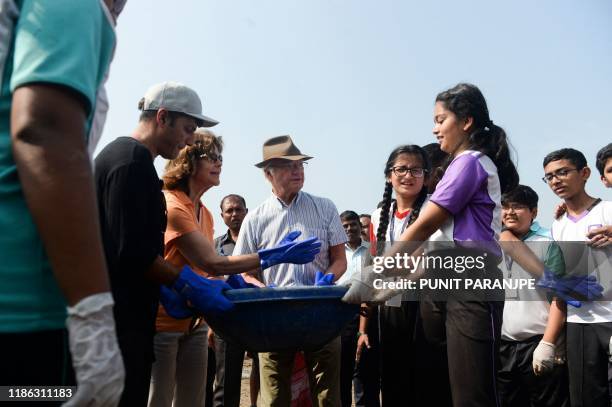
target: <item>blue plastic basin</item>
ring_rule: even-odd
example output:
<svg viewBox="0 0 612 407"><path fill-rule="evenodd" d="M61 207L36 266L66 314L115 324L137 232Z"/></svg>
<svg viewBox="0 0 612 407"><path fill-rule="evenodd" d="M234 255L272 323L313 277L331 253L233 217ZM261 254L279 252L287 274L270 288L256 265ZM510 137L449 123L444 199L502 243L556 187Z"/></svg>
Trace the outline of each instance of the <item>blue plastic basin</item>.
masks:
<svg viewBox="0 0 612 407"><path fill-rule="evenodd" d="M358 305L344 303L340 300L348 289L342 286L310 287L262 288L239 289L226 291L226 295L235 305L234 310L214 318L208 317L207 321L214 331L227 341L235 343L250 351L265 352L301 349L306 350L318 348L340 334L342 330L355 316L359 310Z"/></svg>

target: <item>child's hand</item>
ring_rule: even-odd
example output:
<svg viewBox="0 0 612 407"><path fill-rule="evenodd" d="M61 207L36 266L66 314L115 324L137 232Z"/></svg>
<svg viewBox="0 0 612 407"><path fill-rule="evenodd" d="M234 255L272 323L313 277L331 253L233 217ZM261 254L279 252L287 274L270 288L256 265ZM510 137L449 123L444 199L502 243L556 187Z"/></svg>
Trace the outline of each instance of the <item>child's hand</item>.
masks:
<svg viewBox="0 0 612 407"><path fill-rule="evenodd" d="M554 210L554 219L557 219L561 217L567 211L567 207L565 203L561 203L556 206Z"/></svg>
<svg viewBox="0 0 612 407"><path fill-rule="evenodd" d="M596 227L590 229L586 237L589 239L589 245L595 248L601 248L606 247L612 245L612 225L608 225L604 226Z"/></svg>
<svg viewBox="0 0 612 407"><path fill-rule="evenodd" d="M356 351L355 362L359 362L364 348L370 349L371 348L367 334L359 331L358 335L358 339Z"/></svg>
<svg viewBox="0 0 612 407"><path fill-rule="evenodd" d="M214 333L212 329L212 328L209 327L207 334L207 339L208 347L213 349L215 348L215 344Z"/></svg>

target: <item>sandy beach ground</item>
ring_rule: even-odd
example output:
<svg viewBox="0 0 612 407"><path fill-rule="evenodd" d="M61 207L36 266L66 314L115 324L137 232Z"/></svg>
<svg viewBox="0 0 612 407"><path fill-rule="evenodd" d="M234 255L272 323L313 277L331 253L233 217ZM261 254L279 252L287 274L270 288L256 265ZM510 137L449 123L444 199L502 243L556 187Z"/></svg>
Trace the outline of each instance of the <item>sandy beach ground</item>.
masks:
<svg viewBox="0 0 612 407"><path fill-rule="evenodd" d="M249 379L252 366L252 359L246 356L243 366L242 378L241 387L241 392L240 407L251 407L250 401L249 390ZM260 402L258 402L258 406L262 406Z"/></svg>

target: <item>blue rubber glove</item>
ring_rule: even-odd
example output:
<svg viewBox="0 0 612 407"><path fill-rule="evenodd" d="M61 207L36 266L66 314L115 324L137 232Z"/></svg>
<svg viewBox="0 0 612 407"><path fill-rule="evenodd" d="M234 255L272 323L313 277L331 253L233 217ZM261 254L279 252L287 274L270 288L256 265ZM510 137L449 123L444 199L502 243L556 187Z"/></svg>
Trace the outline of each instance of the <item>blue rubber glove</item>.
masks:
<svg viewBox="0 0 612 407"><path fill-rule="evenodd" d="M226 298L223 292L232 288L223 281L208 279L200 276L193 272L189 266L184 266L172 288L179 296L198 312L202 313L206 318L206 315L216 315L225 313L233 308L234 304Z"/></svg>
<svg viewBox="0 0 612 407"><path fill-rule="evenodd" d="M313 261L315 257L320 251L321 243L315 236L299 242L292 241L298 236L296 233L301 233L294 231L285 236L279 245L273 248L259 250L258 253L262 270L281 263L305 264Z"/></svg>
<svg viewBox="0 0 612 407"><path fill-rule="evenodd" d="M188 308L186 302L177 294L174 291L163 285L161 285L160 294L160 302L164 308L167 314L173 318L178 319L184 319L189 318L193 316L193 312Z"/></svg>
<svg viewBox="0 0 612 407"><path fill-rule="evenodd" d="M296 238L300 236L302 232L300 231L290 231L279 243L279 245L283 245L285 244L294 242Z"/></svg>
<svg viewBox="0 0 612 407"><path fill-rule="evenodd" d="M603 287L599 284L594 276L577 276L559 277L555 276L553 272L545 267L543 277L538 281L536 285L541 288L552 290L562 299L568 304L577 308L581 307L582 302L576 298L576 294L588 300L594 300L602 297Z"/></svg>
<svg viewBox="0 0 612 407"><path fill-rule="evenodd" d="M232 275L231 275L227 278L226 283L233 289L255 288L257 287L249 282L248 284L240 274L234 274Z"/></svg>
<svg viewBox="0 0 612 407"><path fill-rule="evenodd" d="M317 271L315 275L315 286L330 286L334 285L333 281L334 279L334 275L333 273L329 273L325 274L321 271Z"/></svg>

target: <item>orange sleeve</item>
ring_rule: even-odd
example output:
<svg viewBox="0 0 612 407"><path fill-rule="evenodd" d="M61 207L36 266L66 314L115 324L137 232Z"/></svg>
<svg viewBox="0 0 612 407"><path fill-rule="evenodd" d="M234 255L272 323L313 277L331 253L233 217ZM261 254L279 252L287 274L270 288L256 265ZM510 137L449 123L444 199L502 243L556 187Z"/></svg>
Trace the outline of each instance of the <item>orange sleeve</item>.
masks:
<svg viewBox="0 0 612 407"><path fill-rule="evenodd" d="M195 221L195 217L190 206L173 198L167 200L167 224L164 241L167 246L172 240L189 233L199 230L199 227Z"/></svg>
<svg viewBox="0 0 612 407"><path fill-rule="evenodd" d="M201 207L201 213L200 218L202 226L201 229L202 232L213 245L214 243L214 222L212 214L203 204Z"/></svg>

